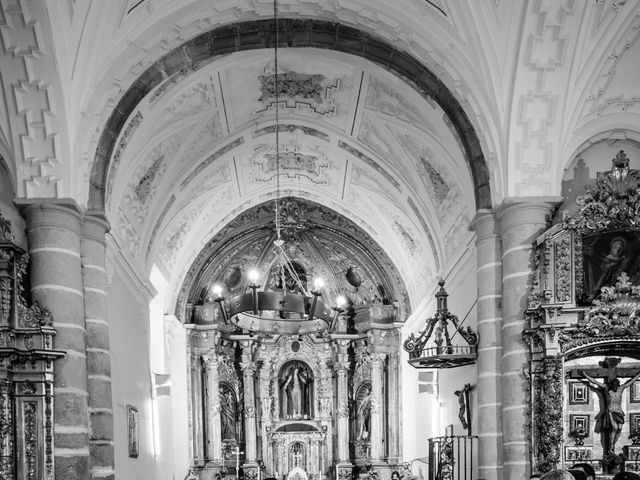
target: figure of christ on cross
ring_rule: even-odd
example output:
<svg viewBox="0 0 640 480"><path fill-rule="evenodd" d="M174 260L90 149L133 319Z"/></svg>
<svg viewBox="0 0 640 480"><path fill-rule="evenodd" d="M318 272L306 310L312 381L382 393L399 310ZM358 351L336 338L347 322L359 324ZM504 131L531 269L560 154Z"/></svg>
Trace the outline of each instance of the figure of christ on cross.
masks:
<svg viewBox="0 0 640 480"><path fill-rule="evenodd" d="M614 454L615 445L620 435L626 417L622 409L622 395L624 390L640 377L640 370L636 373L626 382L621 385L616 368L621 359L612 357L600 362L600 366L607 369L606 373L601 371L595 372L596 376L607 377L602 383L584 370L578 370L579 380L584 383L598 395L600 411L595 418L595 433L599 433L604 456Z"/></svg>

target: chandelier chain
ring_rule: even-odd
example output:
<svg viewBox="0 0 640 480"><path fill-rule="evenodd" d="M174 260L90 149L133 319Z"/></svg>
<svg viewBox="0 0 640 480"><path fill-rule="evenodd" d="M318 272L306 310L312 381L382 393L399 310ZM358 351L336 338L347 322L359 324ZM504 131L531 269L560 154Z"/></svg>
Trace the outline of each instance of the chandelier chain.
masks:
<svg viewBox="0 0 640 480"><path fill-rule="evenodd" d="M278 23L278 13L277 0L274 0L273 5L274 14L275 32L274 57L274 78L275 100L275 118L276 116L275 129L276 157L276 182L275 205L275 218L277 239L281 240L279 199L280 195L280 153L279 130L279 95L278 72L278 36L279 32Z"/></svg>

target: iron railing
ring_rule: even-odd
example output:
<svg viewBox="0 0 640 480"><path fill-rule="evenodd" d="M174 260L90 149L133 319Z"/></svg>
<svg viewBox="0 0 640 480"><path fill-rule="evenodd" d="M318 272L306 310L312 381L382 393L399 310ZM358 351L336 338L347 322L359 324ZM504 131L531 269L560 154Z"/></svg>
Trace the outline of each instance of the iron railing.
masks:
<svg viewBox="0 0 640 480"><path fill-rule="evenodd" d="M462 436L448 435L446 436L432 438L428 440L429 451L428 453L429 461L428 480L471 480L473 473L474 464L473 464L475 452L477 448L477 436Z"/></svg>

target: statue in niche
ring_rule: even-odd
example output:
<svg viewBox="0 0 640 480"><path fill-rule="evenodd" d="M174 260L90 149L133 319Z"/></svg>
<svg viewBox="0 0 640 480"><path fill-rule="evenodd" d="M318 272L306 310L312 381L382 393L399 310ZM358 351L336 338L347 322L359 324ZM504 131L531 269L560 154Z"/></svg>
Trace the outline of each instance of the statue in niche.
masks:
<svg viewBox="0 0 640 480"><path fill-rule="evenodd" d="M356 439L362 441L370 441L371 415L371 387L369 384L365 384L358 390L356 410L356 425L357 429L356 434Z"/></svg>
<svg viewBox="0 0 640 480"><path fill-rule="evenodd" d="M311 417L311 397L310 393L313 377L309 368L305 363L298 361L293 361L285 365L281 372L280 386L281 412L283 418L292 419L307 419Z"/></svg>
<svg viewBox="0 0 640 480"><path fill-rule="evenodd" d="M223 440L236 440L236 429L237 407L235 395L231 388L227 385L221 383L220 390L220 410L221 432L221 436Z"/></svg>
<svg viewBox="0 0 640 480"><path fill-rule="evenodd" d="M616 373L616 367L620 360L619 358L607 358L599 364L607 370L605 382L599 382L596 378L583 370L578 370L579 379L598 395L600 410L595 418L595 433L599 434L603 449L604 455L610 455L614 454L615 445L619 438L623 426L625 422L625 414L622 409L622 392L640 377L640 371L635 374L632 378L622 385Z"/></svg>

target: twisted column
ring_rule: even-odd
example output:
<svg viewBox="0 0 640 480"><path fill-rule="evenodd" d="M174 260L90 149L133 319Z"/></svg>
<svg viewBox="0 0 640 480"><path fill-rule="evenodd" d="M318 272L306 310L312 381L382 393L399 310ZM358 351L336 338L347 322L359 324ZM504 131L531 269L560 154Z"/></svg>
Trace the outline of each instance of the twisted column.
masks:
<svg viewBox="0 0 640 480"><path fill-rule="evenodd" d="M502 375L501 379L502 399L502 443L504 458L504 479L528 478L530 471L530 443L527 426L527 411L530 401L527 391L527 381L522 370L529 364L529 352L521 337L525 324L524 311L526 307L534 268L533 249L533 242L547 226L547 217L554 204L544 201L525 201L503 204L497 211L502 243L502 324L501 328L502 346Z"/></svg>
<svg viewBox="0 0 640 480"><path fill-rule="evenodd" d="M502 436L502 333L501 329L502 323L500 304L502 297L502 250L498 223L493 211L485 210L478 212L472 222L472 227L476 233L477 267L477 326L479 339L477 363L477 430L479 439L478 458L478 477L493 480L503 479Z"/></svg>

